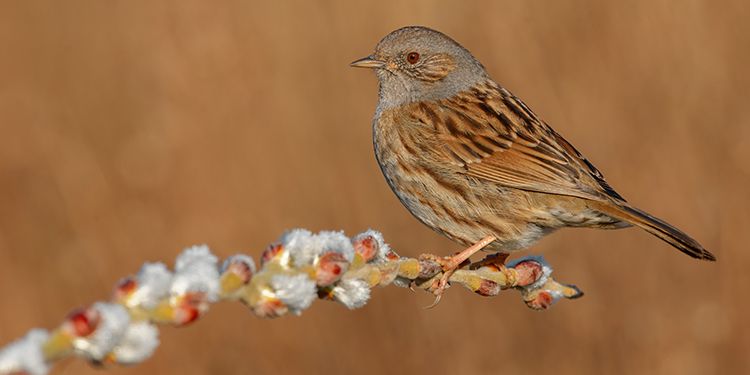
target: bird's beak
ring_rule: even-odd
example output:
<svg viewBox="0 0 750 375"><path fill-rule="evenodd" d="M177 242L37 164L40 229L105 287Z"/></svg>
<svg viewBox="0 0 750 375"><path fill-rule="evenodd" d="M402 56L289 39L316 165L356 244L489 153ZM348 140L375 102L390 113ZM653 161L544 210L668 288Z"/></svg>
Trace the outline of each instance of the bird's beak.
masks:
<svg viewBox="0 0 750 375"><path fill-rule="evenodd" d="M385 62L377 59L372 55L353 61L350 65L351 67L368 68L376 69L385 68Z"/></svg>

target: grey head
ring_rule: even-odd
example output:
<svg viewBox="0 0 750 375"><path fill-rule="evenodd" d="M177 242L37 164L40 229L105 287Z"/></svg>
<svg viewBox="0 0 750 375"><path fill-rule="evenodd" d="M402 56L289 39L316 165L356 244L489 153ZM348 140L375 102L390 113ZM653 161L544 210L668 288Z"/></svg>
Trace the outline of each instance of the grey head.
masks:
<svg viewBox="0 0 750 375"><path fill-rule="evenodd" d="M426 27L416 26L409 26L391 32L378 43L373 54L353 62L350 66L374 69L379 80L379 111L415 101L434 100L450 97L488 79L487 73L481 63L474 58L470 52L445 34Z"/></svg>

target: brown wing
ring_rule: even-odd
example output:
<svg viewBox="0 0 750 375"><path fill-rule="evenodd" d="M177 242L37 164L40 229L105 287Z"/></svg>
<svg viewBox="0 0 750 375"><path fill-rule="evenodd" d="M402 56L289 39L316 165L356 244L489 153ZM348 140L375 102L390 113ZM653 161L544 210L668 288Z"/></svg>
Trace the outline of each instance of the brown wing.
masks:
<svg viewBox="0 0 750 375"><path fill-rule="evenodd" d="M523 102L501 87L488 83L449 99L439 100L435 107L428 104L421 106L434 121L446 155L453 161L463 166L469 176L497 183L504 186L539 192L566 195L598 200L625 200L606 183L601 173L570 144L534 114Z"/></svg>

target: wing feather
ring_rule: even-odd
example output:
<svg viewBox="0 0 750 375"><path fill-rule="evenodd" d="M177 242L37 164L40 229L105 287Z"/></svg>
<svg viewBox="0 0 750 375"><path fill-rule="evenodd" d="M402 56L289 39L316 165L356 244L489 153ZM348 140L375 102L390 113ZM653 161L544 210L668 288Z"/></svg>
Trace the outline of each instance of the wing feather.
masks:
<svg viewBox="0 0 750 375"><path fill-rule="evenodd" d="M606 182L600 172L569 143L535 115L533 111L519 99L506 90L495 84L487 83L451 98L437 101L435 107L430 104L426 114L439 124L436 128L445 153L450 160L463 166L468 176L493 182L504 186L539 192L566 195L598 200L613 199L624 201Z"/></svg>

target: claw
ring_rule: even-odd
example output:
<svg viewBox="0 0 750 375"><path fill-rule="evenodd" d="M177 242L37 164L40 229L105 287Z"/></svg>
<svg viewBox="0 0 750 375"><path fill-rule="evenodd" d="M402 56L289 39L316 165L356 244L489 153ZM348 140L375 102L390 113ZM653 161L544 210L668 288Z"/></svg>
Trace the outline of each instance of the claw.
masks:
<svg viewBox="0 0 750 375"><path fill-rule="evenodd" d="M449 279L454 274L457 269L461 268L468 259L477 252L497 239L493 236L487 236L475 244L449 258L438 258L430 255L426 255L422 257L433 259L441 264L442 272L439 279L434 282L429 288L436 297L434 302L430 305L425 308L427 309L435 308L440 301L443 294L449 285Z"/></svg>
<svg viewBox="0 0 750 375"><path fill-rule="evenodd" d="M439 303L442 297L442 294L440 294L435 296L435 299L432 304L429 305L424 308L424 309L428 310L433 308L437 306Z"/></svg>
<svg viewBox="0 0 750 375"><path fill-rule="evenodd" d="M429 288L435 296L435 299L431 305L424 308L426 309L431 309L437 306L441 299L444 292L449 286L448 281L450 277L455 271L455 269L446 271L441 275L439 279L434 281L431 287Z"/></svg>

